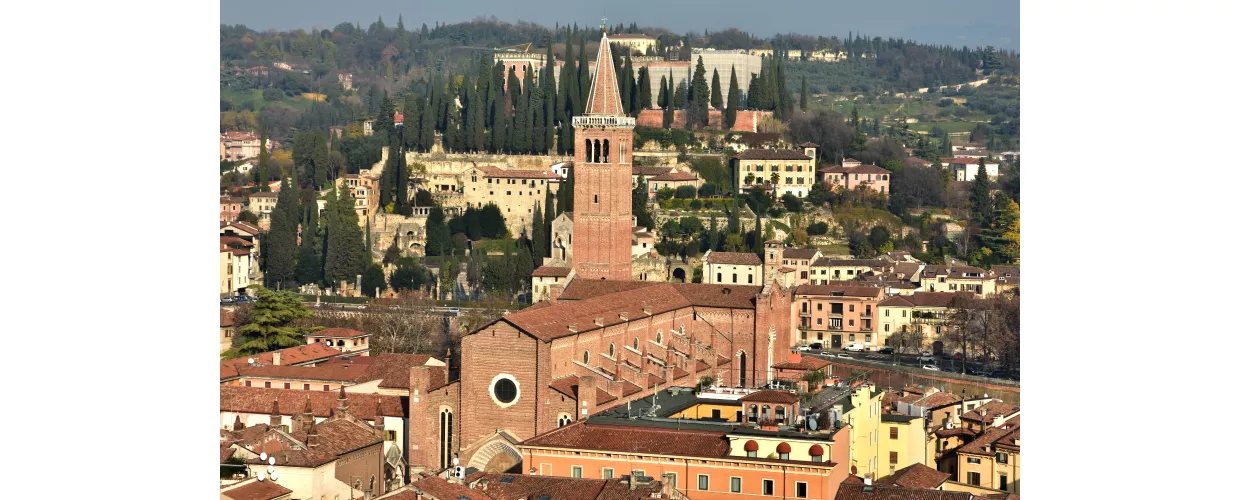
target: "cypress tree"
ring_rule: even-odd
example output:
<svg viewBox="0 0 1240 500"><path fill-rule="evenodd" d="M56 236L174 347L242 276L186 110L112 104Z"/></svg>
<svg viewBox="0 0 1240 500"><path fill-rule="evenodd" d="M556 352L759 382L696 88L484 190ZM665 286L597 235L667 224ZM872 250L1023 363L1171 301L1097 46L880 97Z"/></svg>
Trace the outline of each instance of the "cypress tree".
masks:
<svg viewBox="0 0 1240 500"><path fill-rule="evenodd" d="M543 228L545 254L541 257L547 257L551 256L552 242L552 223L555 216L553 197L550 189L547 188L543 205L543 220L544 230Z"/></svg>
<svg viewBox="0 0 1240 500"><path fill-rule="evenodd" d="M639 71L638 81L639 103L637 112L651 108L651 85L648 67L642 67Z"/></svg>
<svg viewBox="0 0 1240 500"><path fill-rule="evenodd" d="M671 92L670 83L662 88L660 94L665 100L663 107L662 124L663 128L670 129L674 121L674 98Z"/></svg>
<svg viewBox="0 0 1240 500"><path fill-rule="evenodd" d="M291 288L295 283L295 259L298 251L296 242L299 216L297 189L293 187L288 178L284 178L281 183L281 189L278 195L276 205L272 212L270 228L265 242L266 276L267 287L274 289Z"/></svg>
<svg viewBox="0 0 1240 500"><path fill-rule="evenodd" d="M329 207L331 220L328 235L327 250L325 254L324 277L330 287L338 287L342 283L354 283L357 275L361 274L365 267L364 244L362 232L355 209L355 201L348 187L341 183L336 192L335 207Z"/></svg>
<svg viewBox="0 0 1240 500"><path fill-rule="evenodd" d="M322 278L322 261L320 251L320 244L318 225L318 205L313 203L306 207L303 219L302 231L296 269L296 281L302 285L316 283Z"/></svg>
<svg viewBox="0 0 1240 500"><path fill-rule="evenodd" d="M369 264L373 263L373 251L371 235L371 229L370 220L368 217L366 221L365 238L364 263Z"/></svg>
<svg viewBox="0 0 1240 500"><path fill-rule="evenodd" d="M994 204L990 192L990 183L988 174L985 168L985 159L981 158L979 162L978 171L971 186L969 195L971 218L983 229L989 228L994 212Z"/></svg>
<svg viewBox="0 0 1240 500"><path fill-rule="evenodd" d="M805 76L803 75L801 80L800 99L799 103L801 111L807 112L808 108L808 97L807 81Z"/></svg>
<svg viewBox="0 0 1240 500"><path fill-rule="evenodd" d="M637 108L636 101L632 98L635 85L631 56L627 54L624 57L624 61L622 84L621 94L623 107L626 114L635 114L633 109Z"/></svg>
<svg viewBox="0 0 1240 500"><path fill-rule="evenodd" d="M708 124L708 107L710 100L709 88L706 79L705 70L702 57L698 56L691 87L689 90L689 111L686 126L690 128L697 126L706 127Z"/></svg>
<svg viewBox="0 0 1240 500"><path fill-rule="evenodd" d="M433 83L428 90L428 95L426 99L420 99L421 103L419 109L421 116L421 123L419 127L420 135L418 149L423 152L430 152L433 146L435 125L434 108L434 99L435 91Z"/></svg>
<svg viewBox="0 0 1240 500"><path fill-rule="evenodd" d="M588 95L591 84L591 77L589 71L589 67L588 58L585 49L585 37L579 38L579 51L578 78L577 82L579 86L578 90L579 102L575 116L583 113L588 99Z"/></svg>
<svg viewBox="0 0 1240 500"><path fill-rule="evenodd" d="M398 158L397 162L398 168L397 174L394 178L396 184L395 195L396 207L403 207L408 206L409 195L408 191L409 173L405 151L401 150L397 152Z"/></svg>
<svg viewBox="0 0 1240 500"><path fill-rule="evenodd" d="M567 125L576 111L574 107L579 96L577 90L578 86L576 82L577 72L575 67L576 62L572 55L572 46L571 29L566 28L565 43L565 63L561 69L557 99L561 105L557 112L557 119L560 123L565 124L564 129L572 128Z"/></svg>
<svg viewBox="0 0 1240 500"><path fill-rule="evenodd" d="M536 267L541 264L541 258L547 255L545 226L543 219L543 211L540 202L536 201L533 210L533 215L531 237L533 265Z"/></svg>
<svg viewBox="0 0 1240 500"><path fill-rule="evenodd" d="M665 108L668 104L668 100L667 87L668 83L666 77L661 77L660 89L657 98L657 103L660 108Z"/></svg>
<svg viewBox="0 0 1240 500"><path fill-rule="evenodd" d="M524 94L529 94L520 91L521 83L513 72L510 71L508 79L510 89L518 89L516 90L510 90L509 94L512 101L511 104L514 110L513 119L514 126L512 130L512 149L514 153L524 153L528 150L529 144L529 137L528 132L524 125L526 121L529 111L528 104L528 100Z"/></svg>
<svg viewBox="0 0 1240 500"><path fill-rule="evenodd" d="M558 120L557 94L554 76L555 60L552 48L552 40L548 36L546 63L543 74L540 78L540 83L542 88L543 114L545 126L543 130L544 138L542 153L549 154L551 146L554 141L555 128Z"/></svg>
<svg viewBox="0 0 1240 500"><path fill-rule="evenodd" d="M528 107L529 109L529 120L526 124L530 139L530 154L545 154L545 131L546 126L545 122L544 105L542 94L542 87L532 85L528 93L529 99Z"/></svg>
<svg viewBox="0 0 1240 500"><path fill-rule="evenodd" d="M707 241L708 250L713 250L717 251L719 249L720 235L718 228L717 217L714 213L712 213L710 223L710 232L708 236L708 243Z"/></svg>
<svg viewBox="0 0 1240 500"><path fill-rule="evenodd" d="M721 86L720 77L717 69L714 69L712 77L710 93L710 107L716 109L721 109L723 106L723 97L721 91Z"/></svg>
<svg viewBox="0 0 1240 500"><path fill-rule="evenodd" d="M735 124L740 102L740 93L734 65L732 68L727 101L727 107L724 116L724 129L731 129Z"/></svg>
<svg viewBox="0 0 1240 500"><path fill-rule="evenodd" d="M674 93L673 94L674 107L678 109L685 109L687 104L687 94L688 88L686 83L682 82L677 85ZM685 126L690 126L687 122Z"/></svg>

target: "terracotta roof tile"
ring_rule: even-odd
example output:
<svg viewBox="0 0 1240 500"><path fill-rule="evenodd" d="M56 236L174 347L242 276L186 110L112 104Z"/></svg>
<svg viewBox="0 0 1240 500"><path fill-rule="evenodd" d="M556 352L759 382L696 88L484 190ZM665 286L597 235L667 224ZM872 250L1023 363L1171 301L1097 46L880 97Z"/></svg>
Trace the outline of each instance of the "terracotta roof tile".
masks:
<svg viewBox="0 0 1240 500"><path fill-rule="evenodd" d="M572 270L570 267L549 266L543 265L534 270L532 275L535 277L567 277Z"/></svg>
<svg viewBox="0 0 1240 500"><path fill-rule="evenodd" d="M815 357L803 356L800 362L785 362L774 364L771 368L793 370L811 370L823 368L830 364L826 361Z"/></svg>
<svg viewBox="0 0 1240 500"><path fill-rule="evenodd" d="M948 473L940 472L923 464L917 463L896 471L892 474L875 481L876 484L885 485L893 485L905 488L936 489L952 476Z"/></svg>
<svg viewBox="0 0 1240 500"><path fill-rule="evenodd" d="M228 360L221 361L221 380L236 378L239 374L239 369L249 366L248 360L254 358L257 364L270 365L273 361L273 353L277 352L281 353L281 365L296 365L323 361L342 354L340 350L321 343L310 344L277 350L250 356L245 356Z"/></svg>
<svg viewBox="0 0 1240 500"><path fill-rule="evenodd" d="M987 430L979 436L965 445L958 449L958 453L963 453L987 455L994 452L982 449L1013 434L1017 437L1019 436L1019 426L1013 429L993 428ZM1015 438L1009 438L1009 443Z"/></svg>
<svg viewBox="0 0 1240 500"><path fill-rule="evenodd" d="M783 258L805 260L813 259L819 254L820 250L816 248L788 248L783 251Z"/></svg>
<svg viewBox="0 0 1240 500"><path fill-rule="evenodd" d="M743 160L811 160L805 155L803 151L794 150L772 149L749 148L737 155L736 158Z"/></svg>
<svg viewBox="0 0 1240 500"><path fill-rule="evenodd" d="M710 256L703 259L708 261L712 264L739 265L750 265L761 266L762 262L756 254L748 252L711 252Z"/></svg>
<svg viewBox="0 0 1240 500"><path fill-rule="evenodd" d="M669 172L673 169L669 167L643 166L635 165L632 167L633 171L633 175L650 176L658 176Z"/></svg>
<svg viewBox="0 0 1240 500"><path fill-rule="evenodd" d="M304 411L306 397L310 398L313 416L327 418L339 404L339 393L335 391L323 391L234 386L220 386L220 412L260 414L270 414L274 402L278 402L281 415L286 417L298 415ZM365 420L375 420L377 411L383 416L405 418L405 407L400 396L393 396L374 394L347 393L350 414Z"/></svg>
<svg viewBox="0 0 1240 500"><path fill-rule="evenodd" d="M298 366L274 365L243 367L239 370L242 377L254 379L280 379L358 383L366 373L366 368L342 363L340 364L325 364L317 366Z"/></svg>
<svg viewBox="0 0 1240 500"><path fill-rule="evenodd" d="M740 401L747 402L755 402L774 403L791 404L799 401L799 398L794 394L788 391L776 390L767 389L751 393L741 398Z"/></svg>
<svg viewBox="0 0 1240 500"><path fill-rule="evenodd" d="M856 297L877 298L882 295L882 289L868 286L822 285L799 285L795 290L795 295L831 296L836 292L842 292L844 297Z"/></svg>
<svg viewBox="0 0 1240 500"><path fill-rule="evenodd" d="M227 490L221 492L221 496L227 498L234 500L270 500L291 494L293 491L272 481L258 481L256 480L245 485Z"/></svg>
<svg viewBox="0 0 1240 500"><path fill-rule="evenodd" d="M519 445L526 446L596 450L620 452L683 456L722 457L728 455L729 443L724 431L679 430L651 427L592 424L583 420L524 441Z"/></svg>
<svg viewBox="0 0 1240 500"><path fill-rule="evenodd" d="M848 481L843 481L840 485L833 500L973 500L977 497L967 492L960 492L905 488L889 485L879 485L869 486Z"/></svg>
<svg viewBox="0 0 1240 500"><path fill-rule="evenodd" d="M991 400L985 404L975 408L961 415L961 420L968 420L980 422L991 422L996 416L1007 416L1020 411L1019 406L997 400Z"/></svg>

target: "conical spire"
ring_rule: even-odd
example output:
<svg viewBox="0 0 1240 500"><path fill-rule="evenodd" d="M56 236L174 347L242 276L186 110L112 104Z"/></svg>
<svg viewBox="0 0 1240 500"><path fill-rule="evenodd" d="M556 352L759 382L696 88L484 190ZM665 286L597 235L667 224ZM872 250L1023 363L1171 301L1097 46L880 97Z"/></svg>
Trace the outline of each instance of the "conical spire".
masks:
<svg viewBox="0 0 1240 500"><path fill-rule="evenodd" d="M348 410L348 401L344 386L340 387L338 402L339 400L339 405L338 410L341 415L346 414Z"/></svg>
<svg viewBox="0 0 1240 500"><path fill-rule="evenodd" d="M585 110L585 115L623 116L622 104L619 93L618 79L616 75L610 48L610 43L604 30L596 60L595 76L589 93Z"/></svg>

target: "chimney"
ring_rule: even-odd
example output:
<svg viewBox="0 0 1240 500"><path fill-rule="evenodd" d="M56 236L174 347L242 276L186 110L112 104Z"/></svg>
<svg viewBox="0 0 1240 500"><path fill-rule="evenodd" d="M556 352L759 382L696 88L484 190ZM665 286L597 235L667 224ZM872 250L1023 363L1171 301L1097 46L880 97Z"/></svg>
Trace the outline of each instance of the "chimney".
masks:
<svg viewBox="0 0 1240 500"><path fill-rule="evenodd" d="M866 473L864 476L863 480L865 485L867 486L871 486L873 484L872 473Z"/></svg>
<svg viewBox="0 0 1240 500"><path fill-rule="evenodd" d="M307 394L304 407L302 413L301 413L294 417L292 430L295 432L305 430L314 423L314 417L309 394Z"/></svg>
<svg viewBox="0 0 1240 500"><path fill-rule="evenodd" d="M245 425L241 419L239 414L237 414L233 426L233 431L239 431L244 429Z"/></svg>
<svg viewBox="0 0 1240 500"><path fill-rule="evenodd" d="M652 310L649 306L643 305L642 310L644 314L648 316L652 314Z"/></svg>
<svg viewBox="0 0 1240 500"><path fill-rule="evenodd" d="M306 445L311 449L315 449L318 445L318 436L316 424L315 424L312 419L307 430Z"/></svg>
<svg viewBox="0 0 1240 500"><path fill-rule="evenodd" d="M275 366L279 366L281 362L281 353L280 351L276 351L272 353L272 365Z"/></svg>
<svg viewBox="0 0 1240 500"><path fill-rule="evenodd" d="M560 296L561 296L564 290L564 287L560 285L550 285L548 288L548 301L553 305L557 304Z"/></svg>
<svg viewBox="0 0 1240 500"><path fill-rule="evenodd" d="M279 409L278 399L273 401L272 408L270 416L270 426L273 428L278 428L282 426L282 416Z"/></svg>
<svg viewBox="0 0 1240 500"><path fill-rule="evenodd" d="M340 388L338 402L339 400L338 412L342 417L348 413L348 401L344 386L342 385Z"/></svg>
<svg viewBox="0 0 1240 500"><path fill-rule="evenodd" d="M374 425L376 437L382 439L386 438L385 434L384 419L381 400L377 398L374 416Z"/></svg>
<svg viewBox="0 0 1240 500"><path fill-rule="evenodd" d="M578 401L578 410L577 415L573 420L583 420L587 418L590 410L596 401L597 395L597 380L595 376L590 375L579 376L577 393Z"/></svg>
<svg viewBox="0 0 1240 500"><path fill-rule="evenodd" d="M789 357L789 362L794 363L798 363L802 361L802 354L798 351L792 351Z"/></svg>

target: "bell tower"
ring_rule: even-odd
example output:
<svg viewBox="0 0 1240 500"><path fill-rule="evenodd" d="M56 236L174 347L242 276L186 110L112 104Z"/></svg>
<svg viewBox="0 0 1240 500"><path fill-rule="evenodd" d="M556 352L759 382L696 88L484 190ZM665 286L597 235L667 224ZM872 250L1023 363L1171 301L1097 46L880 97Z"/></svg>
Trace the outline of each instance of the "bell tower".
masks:
<svg viewBox="0 0 1240 500"><path fill-rule="evenodd" d="M604 30L595 64L594 79L589 93L584 115L573 117L574 145L574 264L577 274L585 278L616 280L631 280L632 196L632 132L636 119L624 114L608 38Z"/></svg>

